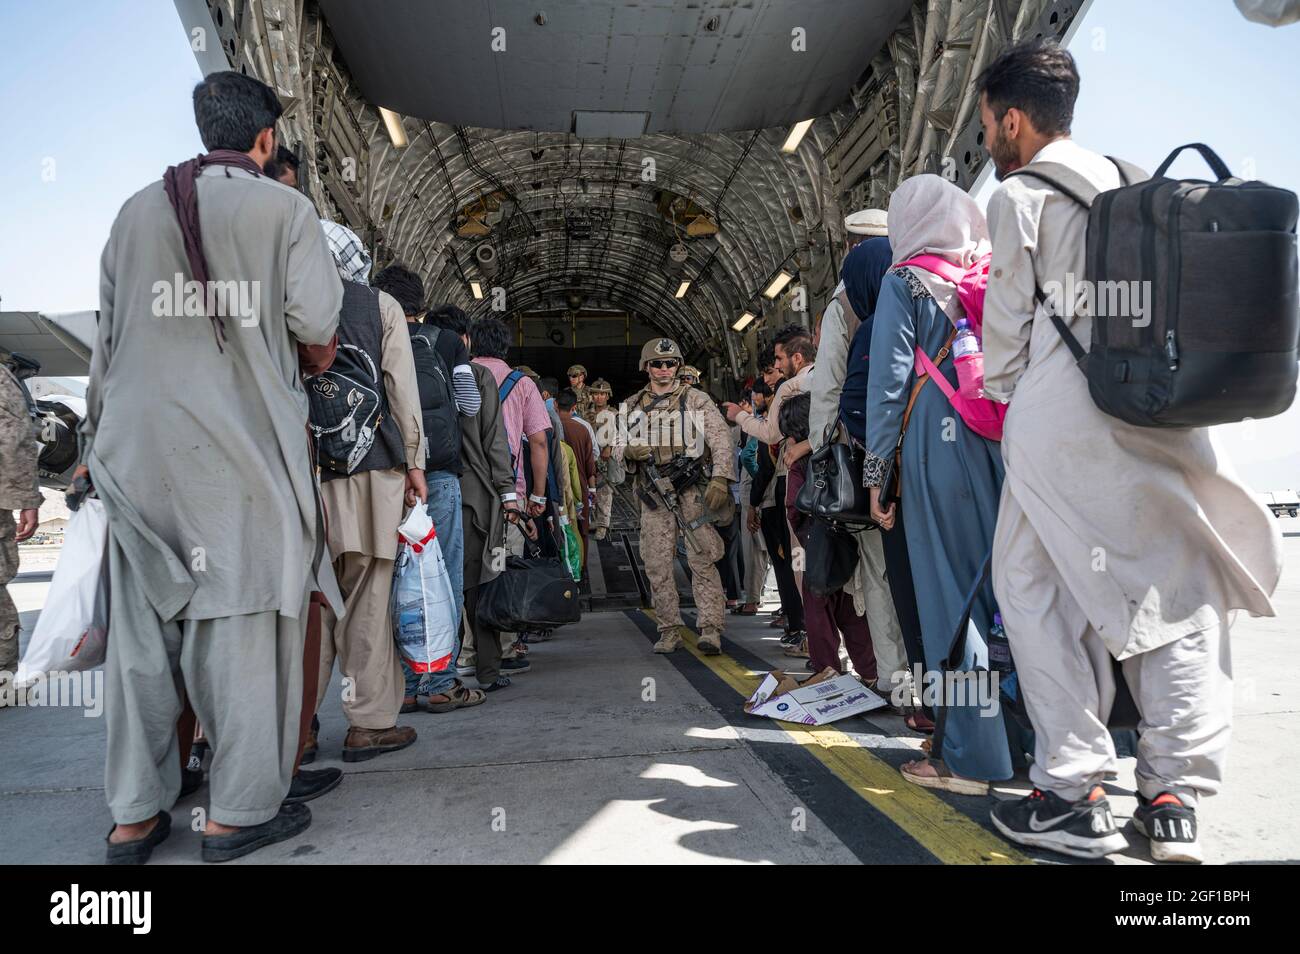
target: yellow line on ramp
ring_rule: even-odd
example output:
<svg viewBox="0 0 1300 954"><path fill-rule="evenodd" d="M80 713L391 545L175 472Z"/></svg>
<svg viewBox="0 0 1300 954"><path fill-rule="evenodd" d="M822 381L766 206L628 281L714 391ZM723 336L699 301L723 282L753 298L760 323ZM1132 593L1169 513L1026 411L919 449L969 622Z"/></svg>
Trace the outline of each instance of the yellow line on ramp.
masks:
<svg viewBox="0 0 1300 954"><path fill-rule="evenodd" d="M837 777L942 862L949 864L1033 864L1032 860L1004 840L979 825L925 788L906 782L897 770L840 731L826 726L810 726L773 720L792 740L805 747ZM753 672L726 654L705 655L697 647L698 634L688 626L681 626L684 647L746 700L757 688L763 674ZM642 610L652 620L656 620L652 610Z"/></svg>

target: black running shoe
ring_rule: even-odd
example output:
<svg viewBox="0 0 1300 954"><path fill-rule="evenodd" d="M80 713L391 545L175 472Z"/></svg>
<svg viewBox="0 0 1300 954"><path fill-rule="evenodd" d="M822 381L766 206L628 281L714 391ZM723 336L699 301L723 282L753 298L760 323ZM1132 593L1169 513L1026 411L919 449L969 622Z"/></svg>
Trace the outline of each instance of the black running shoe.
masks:
<svg viewBox="0 0 1300 954"><path fill-rule="evenodd" d="M486 684L481 683L479 688L486 693L497 691L510 687L512 683L508 676L500 675L493 682Z"/></svg>
<svg viewBox="0 0 1300 954"><path fill-rule="evenodd" d="M1127 848L1127 841L1117 829L1103 789L1096 785L1087 798L1071 803L1050 792L1044 792L1036 788L1023 799L1002 801L991 812L993 824L1006 837L1017 844L1048 849L1075 857L1093 859Z"/></svg>
<svg viewBox="0 0 1300 954"><path fill-rule="evenodd" d="M1195 810L1184 805L1176 795L1166 792L1159 795L1153 800L1148 800L1139 795L1139 805L1132 818L1133 826L1138 833L1150 839L1151 857L1156 861L1199 863L1203 862L1203 853L1198 840L1198 831Z"/></svg>
<svg viewBox="0 0 1300 954"><path fill-rule="evenodd" d="M528 671L531 667L530 662L525 659L516 657L508 659L501 659L499 666L499 671L507 675L517 675Z"/></svg>
<svg viewBox="0 0 1300 954"><path fill-rule="evenodd" d="M787 630L780 638L781 644L787 646L796 646L804 640L806 634L802 631L794 630L795 631Z"/></svg>

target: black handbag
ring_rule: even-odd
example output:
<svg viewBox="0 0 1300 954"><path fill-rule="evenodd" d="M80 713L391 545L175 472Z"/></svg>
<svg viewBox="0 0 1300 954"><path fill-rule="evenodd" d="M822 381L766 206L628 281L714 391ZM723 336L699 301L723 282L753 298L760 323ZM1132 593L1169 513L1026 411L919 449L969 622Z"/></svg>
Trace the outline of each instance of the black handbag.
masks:
<svg viewBox="0 0 1300 954"><path fill-rule="evenodd" d="M853 533L829 522L814 518L809 533L803 581L811 594L820 597L827 597L842 590L853 576L859 557L858 544Z"/></svg>
<svg viewBox="0 0 1300 954"><path fill-rule="evenodd" d="M537 548L533 548L530 557L508 556L503 572L479 589L477 618L485 627L502 631L513 632L535 629L547 629L579 621L581 617L578 587L560 559L540 557Z"/></svg>
<svg viewBox="0 0 1300 954"><path fill-rule="evenodd" d="M862 475L865 462L865 449L851 443L840 443L833 440L839 425L837 421L827 427L822 446L809 458L808 476L795 500L796 509L817 519L871 529L877 527L870 514L869 491L862 484Z"/></svg>

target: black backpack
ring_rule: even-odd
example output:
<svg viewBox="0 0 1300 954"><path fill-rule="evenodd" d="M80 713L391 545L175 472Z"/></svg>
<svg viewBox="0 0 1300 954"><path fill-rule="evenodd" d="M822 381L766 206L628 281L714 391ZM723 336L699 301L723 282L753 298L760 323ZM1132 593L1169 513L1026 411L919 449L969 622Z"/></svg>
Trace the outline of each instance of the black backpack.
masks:
<svg viewBox="0 0 1300 954"><path fill-rule="evenodd" d="M423 424L426 440L426 471L446 471L461 473L461 437L459 415L452 378L452 372L436 348L437 337L443 330L432 326L422 326L419 331L411 335L412 351L419 389Z"/></svg>
<svg viewBox="0 0 1300 954"><path fill-rule="evenodd" d="M1112 159L1120 172L1122 187L1099 193L1083 176L1058 163L1036 162L1009 174L1037 177L1089 211L1084 278L1092 298L1092 350L1085 352L1040 288L1035 293L1087 378L1092 399L1101 410L1137 427L1199 427L1277 415L1290 407L1296 393L1300 306L1297 290L1297 196L1288 190L1235 178L1209 146L1197 143L1175 149L1148 180L1134 166ZM1163 175L1178 154L1186 148L1196 148L1214 171L1217 181L1167 179ZM1146 304L1137 315L1130 306L1136 291Z"/></svg>
<svg viewBox="0 0 1300 954"><path fill-rule="evenodd" d="M322 467L344 475L351 475L366 457L374 443L380 427L388 412L387 403L380 384L380 366L373 356L358 345L340 342L333 364L322 374L307 378L305 383L309 402L309 419L316 443L318 460Z"/></svg>

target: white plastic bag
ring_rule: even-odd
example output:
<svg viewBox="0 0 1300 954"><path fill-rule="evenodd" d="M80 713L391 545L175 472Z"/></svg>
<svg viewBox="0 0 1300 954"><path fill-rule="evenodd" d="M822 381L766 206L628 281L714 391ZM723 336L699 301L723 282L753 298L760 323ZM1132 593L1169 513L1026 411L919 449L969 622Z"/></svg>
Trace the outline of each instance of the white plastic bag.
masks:
<svg viewBox="0 0 1300 954"><path fill-rule="evenodd" d="M402 541L394 573L390 607L394 632L399 651L412 670L418 674L443 672L452 665L459 622L449 576L435 529L424 507L416 507L398 530Z"/></svg>
<svg viewBox="0 0 1300 954"><path fill-rule="evenodd" d="M107 576L103 573L108 520L100 500L88 497L72 515L65 529L63 547L36 627L15 678L15 686L27 686L48 674L92 669L104 662L107 634ZM101 597L101 605L96 613L97 597Z"/></svg>

